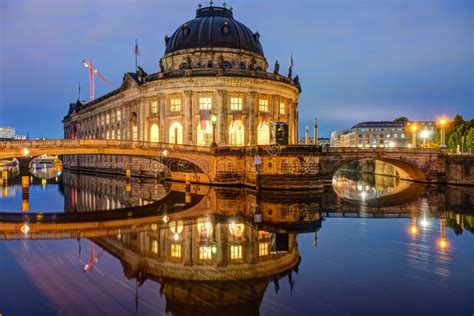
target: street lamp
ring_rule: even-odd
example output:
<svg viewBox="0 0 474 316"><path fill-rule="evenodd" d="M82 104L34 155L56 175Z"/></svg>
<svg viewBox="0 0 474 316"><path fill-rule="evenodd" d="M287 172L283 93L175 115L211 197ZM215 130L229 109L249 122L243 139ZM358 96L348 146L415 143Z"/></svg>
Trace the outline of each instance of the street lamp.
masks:
<svg viewBox="0 0 474 316"><path fill-rule="evenodd" d="M410 128L412 132L412 146L410 147L415 148L416 148L417 144L416 137L417 136L416 132L418 128L418 127L415 122L414 124L411 125Z"/></svg>
<svg viewBox="0 0 474 316"><path fill-rule="evenodd" d="M426 139L429 138L429 137L431 133L432 132L426 129L425 129L421 131L420 136L422 137L423 141L423 147L426 147Z"/></svg>
<svg viewBox="0 0 474 316"><path fill-rule="evenodd" d="M216 130L217 118L217 114L215 113L211 113L210 118L212 126L212 141L211 146L212 148L216 148L217 147L216 138Z"/></svg>
<svg viewBox="0 0 474 316"><path fill-rule="evenodd" d="M447 148L446 143L445 134L445 130L448 123L448 120L444 117L443 117L438 120L438 125L440 128L440 148L443 149Z"/></svg>

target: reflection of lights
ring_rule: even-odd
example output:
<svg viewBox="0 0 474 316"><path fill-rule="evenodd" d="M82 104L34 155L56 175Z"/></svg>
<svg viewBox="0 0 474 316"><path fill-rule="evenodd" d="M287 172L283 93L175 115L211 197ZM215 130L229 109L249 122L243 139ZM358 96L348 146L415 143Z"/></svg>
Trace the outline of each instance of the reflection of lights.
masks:
<svg viewBox="0 0 474 316"><path fill-rule="evenodd" d="M357 187L359 191L362 191L363 187L362 184L357 184Z"/></svg>
<svg viewBox="0 0 474 316"><path fill-rule="evenodd" d="M21 226L20 230L23 234L27 235L30 230L30 229L29 225L25 223L25 224Z"/></svg>
<svg viewBox="0 0 474 316"><path fill-rule="evenodd" d="M429 221L425 218L424 218L420 221L420 225L424 228L428 228L429 226Z"/></svg>
<svg viewBox="0 0 474 316"><path fill-rule="evenodd" d="M446 239L442 238L439 241L439 246L441 249L445 249L448 245Z"/></svg>
<svg viewBox="0 0 474 316"><path fill-rule="evenodd" d="M361 194L361 199L364 200L365 200L366 196L367 198L367 194L364 190L364 192L361 192L360 196Z"/></svg>
<svg viewBox="0 0 474 316"><path fill-rule="evenodd" d="M411 233L412 235L416 235L418 232L417 226L416 225L412 225L411 228Z"/></svg>

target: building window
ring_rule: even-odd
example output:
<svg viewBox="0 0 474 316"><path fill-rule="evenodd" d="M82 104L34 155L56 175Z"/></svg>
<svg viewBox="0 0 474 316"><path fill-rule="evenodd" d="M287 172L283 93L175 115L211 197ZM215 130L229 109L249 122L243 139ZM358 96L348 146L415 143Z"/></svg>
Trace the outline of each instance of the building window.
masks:
<svg viewBox="0 0 474 316"><path fill-rule="evenodd" d="M170 126L169 131L169 142L173 144L182 144L183 142L183 130L182 126L179 122L175 122Z"/></svg>
<svg viewBox="0 0 474 316"><path fill-rule="evenodd" d="M229 145L234 146L243 146L244 144L244 126L240 120L235 120L230 124L229 129Z"/></svg>
<svg viewBox="0 0 474 316"><path fill-rule="evenodd" d="M119 128L117 131L117 139L120 140L121 138L121 131Z"/></svg>
<svg viewBox="0 0 474 316"><path fill-rule="evenodd" d="M158 252L158 241L156 240L152 240L151 249L152 253L157 254Z"/></svg>
<svg viewBox="0 0 474 316"><path fill-rule="evenodd" d="M158 142L159 140L159 128L157 124L155 123L153 123L150 129L150 141L153 142Z"/></svg>
<svg viewBox="0 0 474 316"><path fill-rule="evenodd" d="M269 145L270 143L270 129L268 123L263 122L261 123L260 123L258 127L257 142L258 145Z"/></svg>
<svg viewBox="0 0 474 316"><path fill-rule="evenodd" d="M199 251L199 259L204 260L210 260L212 256L211 246L200 246Z"/></svg>
<svg viewBox="0 0 474 316"><path fill-rule="evenodd" d="M110 124L110 115L108 112L106 115L106 124Z"/></svg>
<svg viewBox="0 0 474 316"><path fill-rule="evenodd" d="M100 118L101 117L97 116L96 125L97 127L100 126Z"/></svg>
<svg viewBox="0 0 474 316"><path fill-rule="evenodd" d="M211 110L212 108L212 101L211 97L203 97L199 98L199 109L204 110Z"/></svg>
<svg viewBox="0 0 474 316"><path fill-rule="evenodd" d="M171 244L171 257L176 258L181 258L181 245L179 244Z"/></svg>
<svg viewBox="0 0 474 316"><path fill-rule="evenodd" d="M107 129L106 135L106 139L110 139L110 133Z"/></svg>
<svg viewBox="0 0 474 316"><path fill-rule="evenodd" d="M117 110L116 115L117 122L120 122L121 120L121 110Z"/></svg>
<svg viewBox="0 0 474 316"><path fill-rule="evenodd" d="M242 259L242 246L240 245L231 245L231 259L233 260L237 260Z"/></svg>
<svg viewBox="0 0 474 316"><path fill-rule="evenodd" d="M181 111L181 99L179 98L174 98L170 100L170 111L175 112Z"/></svg>
<svg viewBox="0 0 474 316"><path fill-rule="evenodd" d="M241 111L242 109L242 98L238 97L231 97L231 110L236 111Z"/></svg>
<svg viewBox="0 0 474 316"><path fill-rule="evenodd" d="M103 114L101 117L101 124L102 126L105 125L105 117Z"/></svg>
<svg viewBox="0 0 474 316"><path fill-rule="evenodd" d="M158 112L158 101L152 101L151 104L150 112L153 114L159 113Z"/></svg>
<svg viewBox="0 0 474 316"><path fill-rule="evenodd" d="M286 114L286 107L285 103L281 102L279 106L279 114L284 114L282 115Z"/></svg>
<svg viewBox="0 0 474 316"><path fill-rule="evenodd" d="M260 242L259 245L259 256L265 256L269 254L269 243L267 242Z"/></svg>
<svg viewBox="0 0 474 316"><path fill-rule="evenodd" d="M206 121L201 121L197 128L197 145L200 146L207 146L211 144L212 140L212 128L211 124L209 120L204 120Z"/></svg>
<svg viewBox="0 0 474 316"><path fill-rule="evenodd" d="M269 110L269 105L268 105L269 103L267 99L259 99L259 111L262 112L268 112Z"/></svg>
<svg viewBox="0 0 474 316"><path fill-rule="evenodd" d="M113 139L115 139L115 130L112 130L111 137Z"/></svg>

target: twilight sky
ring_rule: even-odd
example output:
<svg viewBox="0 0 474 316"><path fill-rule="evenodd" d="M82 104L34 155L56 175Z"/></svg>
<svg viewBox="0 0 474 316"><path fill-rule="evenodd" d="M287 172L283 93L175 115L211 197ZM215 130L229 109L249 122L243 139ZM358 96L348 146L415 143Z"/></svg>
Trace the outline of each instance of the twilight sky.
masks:
<svg viewBox="0 0 474 316"><path fill-rule="evenodd" d="M265 55L272 71L275 60L279 60L282 74L287 74L291 51L295 62L294 74L299 74L303 92L300 98L300 131L316 117L320 120L320 136L328 136L331 130L346 128L364 120L389 120L403 115L411 119L430 120L442 115L461 113L468 118L474 117L474 1L397 0L251 0L228 0L228 5L234 7L234 17L255 31L259 31ZM80 81L82 89L81 98L88 99L88 74L81 62L82 58L92 58L98 68L116 88L120 86L124 71L133 71L134 63L133 48L137 37L141 52L139 63L149 74L159 70L158 62L164 51L164 34L171 35L178 26L194 17L199 0L101 0L97 1L61 0L0 0L0 125L14 125L19 133L30 132L31 137L62 137L62 118L66 114L69 102L77 100L77 86ZM96 85L96 98L111 90L98 79ZM219 7L222 1L214 1ZM202 0L203 6L209 2Z"/></svg>

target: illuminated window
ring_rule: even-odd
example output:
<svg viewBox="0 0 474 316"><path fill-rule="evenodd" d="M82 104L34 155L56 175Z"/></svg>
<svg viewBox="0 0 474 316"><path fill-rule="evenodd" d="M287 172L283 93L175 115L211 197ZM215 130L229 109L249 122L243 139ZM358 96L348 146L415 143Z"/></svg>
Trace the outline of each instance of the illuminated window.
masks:
<svg viewBox="0 0 474 316"><path fill-rule="evenodd" d="M207 260L211 259L212 255L211 246L200 246L199 251L199 259L203 260Z"/></svg>
<svg viewBox="0 0 474 316"><path fill-rule="evenodd" d="M117 110L116 115L117 122L120 122L121 120L121 110Z"/></svg>
<svg viewBox="0 0 474 316"><path fill-rule="evenodd" d="M157 124L155 123L153 123L150 129L150 141L153 142L158 142L159 140L159 128Z"/></svg>
<svg viewBox="0 0 474 316"><path fill-rule="evenodd" d="M106 133L106 139L110 139L110 133L108 130Z"/></svg>
<svg viewBox="0 0 474 316"><path fill-rule="evenodd" d="M112 130L111 137L111 139L115 139L115 130Z"/></svg>
<svg viewBox="0 0 474 316"><path fill-rule="evenodd" d="M96 125L99 126L100 126L100 118L101 117L97 116Z"/></svg>
<svg viewBox="0 0 474 316"><path fill-rule="evenodd" d="M212 128L211 124L209 120L205 120L207 121L201 122L199 123L197 129L197 145L200 146L206 146L211 144L212 140ZM204 124L204 129L203 127Z"/></svg>
<svg viewBox="0 0 474 316"><path fill-rule="evenodd" d="M242 246L240 245L231 245L231 259L234 260L242 259Z"/></svg>
<svg viewBox="0 0 474 316"><path fill-rule="evenodd" d="M110 115L108 112L106 115L106 124L110 124Z"/></svg>
<svg viewBox="0 0 474 316"><path fill-rule="evenodd" d="M157 254L158 252L158 241L156 240L152 240L151 249L152 253Z"/></svg>
<svg viewBox="0 0 474 316"><path fill-rule="evenodd" d="M171 244L171 257L176 258L181 258L181 245L179 244Z"/></svg>
<svg viewBox="0 0 474 316"><path fill-rule="evenodd" d="M150 110L152 114L154 114L158 113L158 101L153 101L151 102L151 106Z"/></svg>
<svg viewBox="0 0 474 316"><path fill-rule="evenodd" d="M282 114L286 114L286 107L285 103L281 102L279 106L279 113Z"/></svg>
<svg viewBox="0 0 474 316"><path fill-rule="evenodd" d="M260 243L259 244L259 256L265 256L269 254L269 243L267 242L262 242Z"/></svg>
<svg viewBox="0 0 474 316"><path fill-rule="evenodd" d="M121 138L121 131L119 128L117 131L117 139L120 140Z"/></svg>
<svg viewBox="0 0 474 316"><path fill-rule="evenodd" d="M169 131L169 142L173 144L177 143L178 144L182 144L183 142L183 130L182 126L179 122L175 122L170 126Z"/></svg>
<svg viewBox="0 0 474 316"><path fill-rule="evenodd" d="M101 117L101 124L102 126L105 125L105 117L103 114Z"/></svg>
<svg viewBox="0 0 474 316"><path fill-rule="evenodd" d="M229 127L229 145L234 146L243 146L244 144L244 126L240 120L234 120Z"/></svg>
<svg viewBox="0 0 474 316"><path fill-rule="evenodd" d="M262 112L268 112L269 110L269 103L267 99L259 99L259 111Z"/></svg>
<svg viewBox="0 0 474 316"><path fill-rule="evenodd" d="M231 97L231 110L237 111L241 111L242 109L242 98L238 97Z"/></svg>
<svg viewBox="0 0 474 316"><path fill-rule="evenodd" d="M263 122L259 124L258 129L257 141L258 145L269 145L270 143L270 129L268 123L263 123Z"/></svg>
<svg viewBox="0 0 474 316"><path fill-rule="evenodd" d="M212 108L212 101L211 97L203 97L199 98L199 109L204 110L211 110Z"/></svg>
<svg viewBox="0 0 474 316"><path fill-rule="evenodd" d="M177 111L181 111L181 99L179 98L174 98L170 100L170 111L177 112Z"/></svg>

